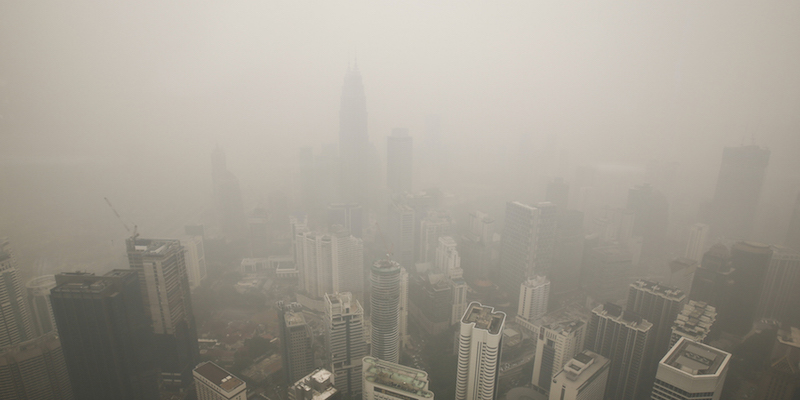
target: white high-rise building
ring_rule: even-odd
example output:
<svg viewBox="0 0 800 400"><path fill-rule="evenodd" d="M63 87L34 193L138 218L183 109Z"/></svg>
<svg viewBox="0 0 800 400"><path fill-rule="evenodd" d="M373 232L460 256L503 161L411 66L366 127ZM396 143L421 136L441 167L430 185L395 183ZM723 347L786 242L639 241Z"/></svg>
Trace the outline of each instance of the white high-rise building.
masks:
<svg viewBox="0 0 800 400"><path fill-rule="evenodd" d="M427 372L413 368L367 356L363 358L363 400L432 400L435 396L428 388L429 381Z"/></svg>
<svg viewBox="0 0 800 400"><path fill-rule="evenodd" d="M361 381L362 377L362 358L368 354L365 337L364 314L361 304L349 293L325 294L325 340L327 355L326 359L331 366L334 384L338 391L357 399L362 391Z"/></svg>
<svg viewBox="0 0 800 400"><path fill-rule="evenodd" d="M655 382L651 396L651 400L693 400L699 398L713 400L719 400L721 395L728 369L731 354L707 345L695 342L682 337L669 352L659 362Z"/></svg>
<svg viewBox="0 0 800 400"><path fill-rule="evenodd" d="M550 281L544 276L534 276L521 283L518 305L518 316L526 320L531 322L547 313L548 304L550 292Z"/></svg>
<svg viewBox="0 0 800 400"><path fill-rule="evenodd" d="M496 398L498 386L497 381L501 355L501 342L506 314L488 306L484 306L474 301L468 307L461 321L458 349L458 364L455 400L492 400Z"/></svg>
<svg viewBox="0 0 800 400"><path fill-rule="evenodd" d="M585 350L568 361L561 371L554 376L549 396L549 400L603 400L608 376L610 363L608 359L594 352Z"/></svg>
<svg viewBox="0 0 800 400"><path fill-rule="evenodd" d="M198 365L193 371L194 379L198 400L246 400L246 383L210 361L206 361Z"/></svg>
<svg viewBox="0 0 800 400"><path fill-rule="evenodd" d="M363 301L364 291L364 249L362 240L350 234L347 230L340 226L335 226L332 235L332 242L333 292L351 292L359 301Z"/></svg>
<svg viewBox="0 0 800 400"><path fill-rule="evenodd" d="M207 269L205 257L203 236L195 235L193 236L186 236L181 242L183 245L186 252L185 258L188 277L191 289L198 287L207 276Z"/></svg>
<svg viewBox="0 0 800 400"><path fill-rule="evenodd" d="M451 279L463 277L463 271L461 268L461 262L459 254L458 254L456 241L451 236L443 236L438 239L438 246L436 250L436 258L435 267Z"/></svg>
<svg viewBox="0 0 800 400"><path fill-rule="evenodd" d="M343 229L338 229L332 234L324 234L317 232L299 232L296 239L296 264L304 290L312 297L320 299L327 293L333 293L341 291L349 291L359 298L363 295L363 240L354 237Z"/></svg>
<svg viewBox="0 0 800 400"><path fill-rule="evenodd" d="M691 226L689 232L689 239L684 257L694 260L698 263L702 261L703 254L706 250L706 243L710 230L709 225L698 223Z"/></svg>
<svg viewBox="0 0 800 400"><path fill-rule="evenodd" d="M401 302L404 297L402 284L404 272L399 263L389 260L378 260L373 265L371 269L371 355L385 361L398 363L401 337Z"/></svg>

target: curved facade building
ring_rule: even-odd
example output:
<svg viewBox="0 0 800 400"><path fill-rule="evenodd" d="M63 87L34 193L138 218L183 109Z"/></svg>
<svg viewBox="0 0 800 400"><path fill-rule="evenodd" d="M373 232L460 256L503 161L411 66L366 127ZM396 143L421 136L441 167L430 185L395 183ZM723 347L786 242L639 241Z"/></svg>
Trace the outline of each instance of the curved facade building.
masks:
<svg viewBox="0 0 800 400"><path fill-rule="evenodd" d="M30 322L30 318L24 303L24 298L17 271L16 262L7 239L0 238L0 348L15 345L30 339L34 336Z"/></svg>
<svg viewBox="0 0 800 400"><path fill-rule="evenodd" d="M0 356L0 399L70 400L74 398L60 342L56 334L52 332L38 338L4 349Z"/></svg>
<svg viewBox="0 0 800 400"><path fill-rule="evenodd" d="M456 382L456 400L491 400L497 397L497 378L499 370L501 353L501 342L506 314L502 312L495 312L493 308L473 301L468 307L461 321L458 351L458 366Z"/></svg>
<svg viewBox="0 0 800 400"><path fill-rule="evenodd" d="M26 287L27 299L31 316L33 329L36 336L40 336L50 332L55 331L55 322L49 297L51 289L56 286L55 275L46 275L31 279L27 282Z"/></svg>
<svg viewBox="0 0 800 400"><path fill-rule="evenodd" d="M371 269L371 319L372 331L371 336L372 348L371 355L384 361L395 363L399 362L400 320L401 268L398 263L390 260L379 260L374 263Z"/></svg>

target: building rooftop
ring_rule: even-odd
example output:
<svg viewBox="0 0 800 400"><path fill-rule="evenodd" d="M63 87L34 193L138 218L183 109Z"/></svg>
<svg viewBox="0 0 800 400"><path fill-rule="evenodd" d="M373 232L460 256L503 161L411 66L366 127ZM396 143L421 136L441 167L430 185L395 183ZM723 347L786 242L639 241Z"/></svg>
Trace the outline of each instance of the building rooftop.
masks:
<svg viewBox="0 0 800 400"><path fill-rule="evenodd" d="M292 387L295 391L295 400L323 400L331 398L338 392L331 382L332 373L326 369L318 368L296 382Z"/></svg>
<svg viewBox="0 0 800 400"><path fill-rule="evenodd" d="M558 379L561 375L570 381L579 383L579 385L596 375L596 373L602 369L607 369L610 363L608 359L598 354L585 349L584 351L576 355L564 365L561 371L553 377L554 381Z"/></svg>
<svg viewBox="0 0 800 400"><path fill-rule="evenodd" d="M220 388L221 389L226 392L231 392L239 388L240 386L245 385L244 381L232 375L227 371L218 366L212 362L208 361L198 365L193 371Z"/></svg>
<svg viewBox="0 0 800 400"><path fill-rule="evenodd" d="M592 312L600 316L609 318L619 323L627 326L630 328L642 331L648 331L653 325L652 323L642 318L639 314L628 311L623 311L622 307L619 306L612 303L605 303L594 308Z"/></svg>
<svg viewBox="0 0 800 400"><path fill-rule="evenodd" d="M373 264L372 268L372 272L382 274L388 274L400 271L400 264L396 262L391 260L384 259L382 260L378 260Z"/></svg>
<svg viewBox="0 0 800 400"><path fill-rule="evenodd" d="M661 363L674 368L686 374L694 376L707 375L719 375L731 357L731 354L707 345L695 342L686 338L681 338L665 356L661 361Z"/></svg>
<svg viewBox="0 0 800 400"><path fill-rule="evenodd" d="M552 311L533 321L533 326L545 327L560 334L568 335L574 331L585 325L589 318L589 312L583 307L577 304L574 304Z"/></svg>
<svg viewBox="0 0 800 400"><path fill-rule="evenodd" d="M307 324L305 318L302 312L290 312L285 312L284 316L286 325L288 327L298 326Z"/></svg>
<svg viewBox="0 0 800 400"><path fill-rule="evenodd" d="M677 288L657 282L640 279L630 285L632 287L646 291L674 301L680 301L686 297L685 293L681 290Z"/></svg>
<svg viewBox="0 0 800 400"><path fill-rule="evenodd" d="M132 252L141 253L145 256L163 256L167 254L170 248L174 245L179 245L181 241L174 239L158 239L128 238L127 243L128 253Z"/></svg>
<svg viewBox="0 0 800 400"><path fill-rule="evenodd" d="M704 302L690 300L683 308L677 317L673 327L674 332L687 336L698 338L703 338L709 333L717 315L715 307L711 306Z"/></svg>
<svg viewBox="0 0 800 400"><path fill-rule="evenodd" d="M522 284L523 285L527 287L536 287L551 283L548 280L545 276L542 276L536 275L525 280Z"/></svg>
<svg viewBox="0 0 800 400"><path fill-rule="evenodd" d="M462 319L462 323L474 323L476 328L486 330L493 334L497 334L502 330L506 316L506 314L502 312L495 312L493 307L485 306L473 301L469 306Z"/></svg>
<svg viewBox="0 0 800 400"><path fill-rule="evenodd" d="M365 379L370 382L402 391L418 396L426 398L434 398L433 393L428 390L428 374L424 371L381 360L373 357L368 356L363 358L363 369Z"/></svg>

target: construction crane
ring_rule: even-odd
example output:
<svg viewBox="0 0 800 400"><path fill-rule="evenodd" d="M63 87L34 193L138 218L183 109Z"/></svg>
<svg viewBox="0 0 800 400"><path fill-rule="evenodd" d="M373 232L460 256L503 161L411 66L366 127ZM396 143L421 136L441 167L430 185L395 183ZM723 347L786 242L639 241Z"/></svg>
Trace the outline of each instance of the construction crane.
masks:
<svg viewBox="0 0 800 400"><path fill-rule="evenodd" d="M119 220L125 228L128 233L131 233L131 230L121 217L107 197L104 197L105 202L106 202L115 215ZM132 232L132 236L130 236L134 239L139 236L138 231L138 226L134 224L134 228Z"/></svg>
<svg viewBox="0 0 800 400"><path fill-rule="evenodd" d="M386 238L382 231L378 222L376 221L377 234L381 236L382 241L386 250L386 255L388 260L392 260L391 259L393 252L393 243L387 244Z"/></svg>

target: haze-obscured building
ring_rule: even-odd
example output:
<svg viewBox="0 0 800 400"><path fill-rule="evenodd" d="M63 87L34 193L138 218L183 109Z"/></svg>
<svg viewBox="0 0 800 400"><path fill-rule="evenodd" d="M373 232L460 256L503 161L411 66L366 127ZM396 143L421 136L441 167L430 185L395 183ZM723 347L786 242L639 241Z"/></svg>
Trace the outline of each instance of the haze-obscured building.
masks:
<svg viewBox="0 0 800 400"><path fill-rule="evenodd" d="M652 391L651 400L691 400L700 398L712 400L719 400L728 371L731 354L725 352L710 346L692 341L686 338L681 338L676 344L663 358L658 364L655 384Z"/></svg>
<svg viewBox="0 0 800 400"><path fill-rule="evenodd" d="M603 400L609 372L610 363L608 359L594 352L584 350L573 358L554 376L549 397L550 400Z"/></svg>
<svg viewBox="0 0 800 400"><path fill-rule="evenodd" d="M288 394L290 400L337 400L342 399L342 395L333 384L331 372L323 368L318 368L299 380L289 387Z"/></svg>
<svg viewBox="0 0 800 400"><path fill-rule="evenodd" d="M360 303L349 293L343 293L325 294L325 347L327 354L327 361L331 366L333 380L338 391L353 398L358 398L362 391L361 381L362 375L362 358L368 354L368 350L365 336L364 311Z"/></svg>
<svg viewBox="0 0 800 400"><path fill-rule="evenodd" d="M206 361L197 365L193 372L198 400L247 400L246 383L229 372L210 361Z"/></svg>
<svg viewBox="0 0 800 400"><path fill-rule="evenodd" d="M364 391L363 400L432 400L435 396L428 388L429 381L427 372L395 363L388 362L377 358L368 356L363 358L363 383Z"/></svg>
<svg viewBox="0 0 800 400"><path fill-rule="evenodd" d="M717 314L715 308L707 303L690 300L683 308L677 316L673 325L670 339L669 348L673 347L681 337L685 337L690 340L700 343L705 343L713 327Z"/></svg>
<svg viewBox="0 0 800 400"><path fill-rule="evenodd" d="M55 275L46 275L30 279L26 285L27 301L29 307L32 325L35 337L37 337L55 331L55 322L50 301L50 290L56 286Z"/></svg>
<svg viewBox="0 0 800 400"><path fill-rule="evenodd" d="M0 352L0 398L5 399L30 400L70 400L74 399L65 360L57 334L51 331L34 339L4 348Z"/></svg>
<svg viewBox="0 0 800 400"><path fill-rule="evenodd" d="M282 352L282 365L287 384L290 385L306 375L314 369L313 332L297 303L287 304L279 302L278 306L279 330Z"/></svg>
<svg viewBox="0 0 800 400"><path fill-rule="evenodd" d="M455 392L455 400L492 400L496 398L498 387L497 379L500 366L501 352L501 342L506 317L505 313L493 310L495 309L473 301L468 307L461 321L458 349L458 365Z"/></svg>

